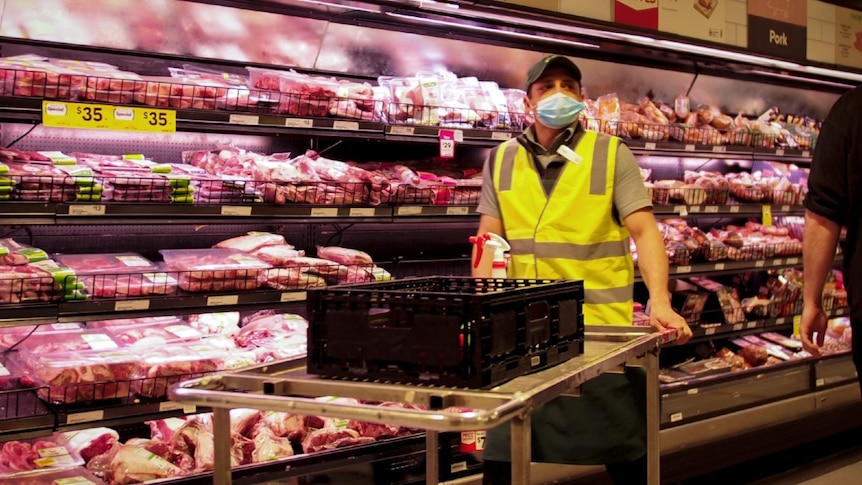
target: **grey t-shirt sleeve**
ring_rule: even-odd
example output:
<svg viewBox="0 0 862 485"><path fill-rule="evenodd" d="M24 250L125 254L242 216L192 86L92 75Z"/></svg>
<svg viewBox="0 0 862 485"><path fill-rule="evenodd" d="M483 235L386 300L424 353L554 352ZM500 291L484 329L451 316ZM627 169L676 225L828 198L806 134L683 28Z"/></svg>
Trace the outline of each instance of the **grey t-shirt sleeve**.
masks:
<svg viewBox="0 0 862 485"><path fill-rule="evenodd" d="M481 192L477 212L494 218L501 219L502 217L496 192L494 186L493 178L494 160L497 150L495 149L490 152L485 162L483 169L483 178Z"/></svg>
<svg viewBox="0 0 862 485"><path fill-rule="evenodd" d="M651 208L652 204L644 185L636 158L626 144L620 143L617 150L615 175L614 176L614 206L621 222L635 211L646 208Z"/></svg>

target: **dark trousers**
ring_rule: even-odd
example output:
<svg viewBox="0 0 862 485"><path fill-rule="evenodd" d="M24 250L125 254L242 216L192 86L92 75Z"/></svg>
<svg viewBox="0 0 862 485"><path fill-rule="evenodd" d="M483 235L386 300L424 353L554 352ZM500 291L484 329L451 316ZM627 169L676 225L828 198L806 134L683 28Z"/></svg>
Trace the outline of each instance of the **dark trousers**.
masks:
<svg viewBox="0 0 862 485"><path fill-rule="evenodd" d="M647 456L645 455L635 461L619 462L605 465L608 474L615 485L647 485ZM483 485L512 485L511 463L507 462L485 461L483 472Z"/></svg>

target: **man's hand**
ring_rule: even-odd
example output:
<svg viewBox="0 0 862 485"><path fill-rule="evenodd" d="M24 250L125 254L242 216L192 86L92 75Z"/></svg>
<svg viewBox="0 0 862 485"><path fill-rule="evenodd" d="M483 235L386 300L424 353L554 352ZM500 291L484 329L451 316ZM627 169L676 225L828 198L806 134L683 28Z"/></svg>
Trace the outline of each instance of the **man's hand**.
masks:
<svg viewBox="0 0 862 485"><path fill-rule="evenodd" d="M683 317L678 314L668 305L662 305L660 306L651 306L650 311L650 324L657 331L662 332L671 329L675 329L677 333L676 340L677 344L684 344L692 337L693 333Z"/></svg>
<svg viewBox="0 0 862 485"><path fill-rule="evenodd" d="M824 311L819 306L807 304L803 308L800 329L801 338L804 350L815 356L821 356L821 348L824 344L824 341L827 328L828 319ZM816 341L814 341L814 333L817 333Z"/></svg>

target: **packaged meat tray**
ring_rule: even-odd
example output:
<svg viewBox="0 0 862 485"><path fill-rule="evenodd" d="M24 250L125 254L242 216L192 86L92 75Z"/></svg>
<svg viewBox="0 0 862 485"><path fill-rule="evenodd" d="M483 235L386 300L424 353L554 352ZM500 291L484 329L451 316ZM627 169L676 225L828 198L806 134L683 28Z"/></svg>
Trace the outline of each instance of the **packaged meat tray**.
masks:
<svg viewBox="0 0 862 485"><path fill-rule="evenodd" d="M11 238L0 239L0 264L9 265L23 265L48 259L48 254L43 250L31 247L25 244L18 242Z"/></svg>
<svg viewBox="0 0 862 485"><path fill-rule="evenodd" d="M31 387L29 380L15 361L17 355L16 354L4 354L0 355L0 391L4 391L17 389Z"/></svg>
<svg viewBox="0 0 862 485"><path fill-rule="evenodd" d="M43 478L42 474L58 472L67 469L74 469L83 465L83 460L79 454L65 446L65 441L58 433L51 436L22 440L15 440L4 442L0 448L0 478L3 484L16 483L28 483L25 478L31 480ZM31 482L34 483L52 483L50 480L46 482Z"/></svg>
<svg viewBox="0 0 862 485"><path fill-rule="evenodd" d="M84 468L79 467L69 469L52 471L35 475L29 475L12 477L4 480L4 485L106 485L106 483L88 471Z"/></svg>
<svg viewBox="0 0 862 485"><path fill-rule="evenodd" d="M118 326L107 328L108 335L122 347L129 347L142 348L156 346L162 346L173 343L199 341L205 336L199 331L181 322L167 325L160 323L146 323L134 325Z"/></svg>
<svg viewBox="0 0 862 485"><path fill-rule="evenodd" d="M30 264L17 266L0 265L0 304L16 304L53 301L57 299L54 281L50 273Z"/></svg>
<svg viewBox="0 0 862 485"><path fill-rule="evenodd" d="M185 321L181 318L174 316L155 316L153 317L130 318L93 321L86 324L91 328L100 328L123 327L134 325L160 325L164 326L171 325L184 325Z"/></svg>
<svg viewBox="0 0 862 485"><path fill-rule="evenodd" d="M52 258L59 263L74 270L79 275L140 273L157 270L157 265L137 253L126 252L124 253L103 253L81 254L55 254Z"/></svg>
<svg viewBox="0 0 862 485"><path fill-rule="evenodd" d="M80 281L87 294L95 297L106 298L119 298L154 295L168 295L175 294L178 287L178 281L176 273L161 272L157 271L138 274L99 274L80 277Z"/></svg>
<svg viewBox="0 0 862 485"><path fill-rule="evenodd" d="M202 344L194 346L175 344L161 347L148 348L139 351L142 365L139 378L134 381L132 389L135 393L143 397L154 398L160 398L165 396L169 387L183 379L217 371L223 366L224 359L228 356L227 352Z"/></svg>
<svg viewBox="0 0 862 485"><path fill-rule="evenodd" d="M105 330L99 329L89 329L85 331L80 329L67 330L35 333L19 346L31 354L47 354L59 352L94 351L112 350L120 347Z"/></svg>
<svg viewBox="0 0 862 485"><path fill-rule="evenodd" d="M36 354L28 352L25 360L28 370L38 383L48 386L48 392L40 390L39 395L43 400L59 404L70 404L85 402L127 398L130 391L130 380L140 374L140 356L128 350L117 349L108 351L91 351L59 352L48 354Z"/></svg>
<svg viewBox="0 0 862 485"><path fill-rule="evenodd" d="M179 285L182 290L193 292L214 291L251 290L261 287L266 280L266 271L270 265L238 250L222 248L213 248L209 249L167 250L160 251L164 259L166 267L171 270L179 271Z"/></svg>

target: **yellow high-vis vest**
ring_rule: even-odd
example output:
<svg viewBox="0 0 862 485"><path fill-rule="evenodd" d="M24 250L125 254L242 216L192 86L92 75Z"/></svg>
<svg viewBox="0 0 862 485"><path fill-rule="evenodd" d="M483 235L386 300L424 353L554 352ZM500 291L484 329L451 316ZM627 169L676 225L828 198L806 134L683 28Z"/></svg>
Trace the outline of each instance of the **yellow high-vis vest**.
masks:
<svg viewBox="0 0 862 485"><path fill-rule="evenodd" d="M551 194L546 196L540 176L527 150L514 138L499 148L495 161L494 185L498 198L506 238L511 246L511 263L507 274L511 278L583 279L585 289L584 320L586 325L632 325L634 268L629 245L630 232L613 217L613 186L617 148L620 142L618 138L586 130L573 150L580 158L580 162L566 161Z"/></svg>

